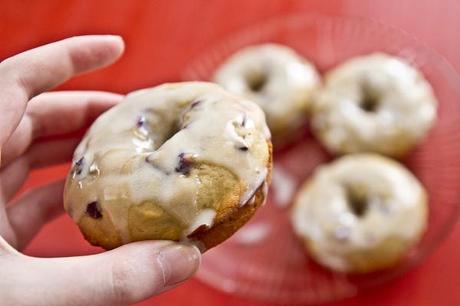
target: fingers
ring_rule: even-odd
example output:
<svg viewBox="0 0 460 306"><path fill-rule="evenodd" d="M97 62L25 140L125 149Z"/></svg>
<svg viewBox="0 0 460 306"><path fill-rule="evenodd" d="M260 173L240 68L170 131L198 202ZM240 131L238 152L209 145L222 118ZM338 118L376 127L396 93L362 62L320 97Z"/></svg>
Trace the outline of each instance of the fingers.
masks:
<svg viewBox="0 0 460 306"><path fill-rule="evenodd" d="M19 255L19 254L16 249L14 249L1 235L0 237L0 255L2 258L6 258L9 255Z"/></svg>
<svg viewBox="0 0 460 306"><path fill-rule="evenodd" d="M5 167L1 168L0 175L0 188L4 203L7 203L21 187L27 178L28 174L31 169L64 163L70 160L73 154L73 152L80 140L79 136L74 138L54 140L55 141L45 141L37 143L31 146L27 152Z"/></svg>
<svg viewBox="0 0 460 306"><path fill-rule="evenodd" d="M29 99L36 95L60 84L77 74L108 65L117 59L123 51L124 45L120 37L107 35L101 36L83 36L70 38L30 50L10 58L0 63L0 111L2 118L0 125L0 145L4 144L19 122Z"/></svg>
<svg viewBox="0 0 460 306"><path fill-rule="evenodd" d="M42 137L60 135L71 133L86 127L103 112L120 101L123 96L116 94L104 92L90 91L71 91L67 92L55 92L42 94L31 100L27 108L25 115L21 120L19 125L3 147L2 154L2 168L13 160L25 152L31 143L36 139Z"/></svg>
<svg viewBox="0 0 460 306"><path fill-rule="evenodd" d="M0 259L4 252L2 251L8 250L8 244L15 246L16 244L16 236L11 226L7 215L6 208L4 205L0 205L0 233L1 237L0 242ZM9 243L5 243L5 241L7 242Z"/></svg>
<svg viewBox="0 0 460 306"><path fill-rule="evenodd" d="M179 283L193 275L199 266L200 254L196 248L166 241L145 241L126 245L114 250L100 254L81 257L42 259L25 257L18 261L15 268L13 264L8 265L2 272L10 278L0 278L0 290L8 286L4 283L9 281L17 289L30 294L18 295L21 299L22 304L47 305L130 305L145 299ZM12 293L6 292L5 300L15 304L17 297Z"/></svg>
<svg viewBox="0 0 460 306"><path fill-rule="evenodd" d="M1 169L0 176L0 187L2 199L2 204L6 204L15 194L21 187L28 177L28 173L30 168L27 158L20 158L6 167Z"/></svg>
<svg viewBox="0 0 460 306"><path fill-rule="evenodd" d="M43 225L63 212L62 197L64 185L64 181L60 181L30 190L22 196L12 205L7 207L8 218L11 226L15 234L15 239L16 245L13 245L19 250L26 246Z"/></svg>
<svg viewBox="0 0 460 306"><path fill-rule="evenodd" d="M39 142L31 146L24 156L25 159L27 159L29 166L32 169L44 167L52 165L61 164L70 161L72 157L74 151L76 147L80 141L80 137L75 137L73 138L63 139L48 141Z"/></svg>
<svg viewBox="0 0 460 306"><path fill-rule="evenodd" d="M69 92L67 93L55 93L38 96L44 96L44 101L38 101L32 107L32 111L37 113L36 119L32 120L23 118L20 125L5 146L0 175L1 189L4 201L8 201L14 195L24 182L30 169L62 163L70 160L74 150L80 141L80 137L41 141L34 144L24 153L33 138L58 134L55 130L65 133L76 131L83 127L88 125L100 114L119 100L120 96L115 94L96 92ZM68 104L60 103L60 96L65 96ZM42 127L34 128L32 121L36 122ZM58 122L59 115L65 120ZM72 115L72 110L76 111L76 115ZM43 105L42 110L38 105ZM20 158L16 157L21 154Z"/></svg>

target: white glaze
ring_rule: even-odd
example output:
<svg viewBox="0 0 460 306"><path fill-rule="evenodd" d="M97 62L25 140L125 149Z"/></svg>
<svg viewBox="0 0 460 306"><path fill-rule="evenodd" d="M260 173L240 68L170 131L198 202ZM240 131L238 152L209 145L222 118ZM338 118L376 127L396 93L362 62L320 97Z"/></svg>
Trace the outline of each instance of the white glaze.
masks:
<svg viewBox="0 0 460 306"><path fill-rule="evenodd" d="M69 177L70 183L65 195L65 208L77 223L85 213L88 202L98 201L104 211L108 213L124 242L130 241L128 226L128 205L114 205L113 201L122 198L128 199L131 206L153 200L169 213L177 218L189 231L197 228L201 225L212 225L215 212L199 210L196 206L196 196L200 182L199 178L176 170L180 163L180 154L185 152L187 160L206 162L222 166L236 175L244 190L240 198L241 205L245 204L266 179L269 154L267 140L270 136L262 111L254 103L229 94L215 84L201 82L167 84L153 88L136 91L128 95L125 100L105 113L96 120L76 150L74 156L74 163L84 157L79 173L74 169ZM242 144L248 149L244 151L238 149Z"/></svg>
<svg viewBox="0 0 460 306"><path fill-rule="evenodd" d="M434 122L436 115L437 102L430 85L419 72L401 59L380 53L355 58L347 61L331 71L326 75L324 87L315 99L312 123L313 129L317 131L324 144L333 152L344 153L368 151L394 155L399 155L411 147L425 135ZM378 110L371 112L364 111L360 106L365 87L378 98Z"/></svg>
<svg viewBox="0 0 460 306"><path fill-rule="evenodd" d="M207 228L211 228L213 225L214 219L216 215L216 211L208 208L209 209L203 209L198 215L189 227L184 233L185 238L196 230L200 227L202 226L206 226Z"/></svg>
<svg viewBox="0 0 460 306"><path fill-rule="evenodd" d="M214 81L218 83L231 92L245 96L259 104L267 115L268 124L272 129L277 120L286 121L293 127L297 127L304 119L302 115L309 107L309 99L313 91L319 84L319 76L313 65L301 57L293 50L285 46L274 44L265 44L247 47L237 52L224 62L214 76ZM260 92L252 91L248 83L247 76L255 73L267 76L267 82Z"/></svg>
<svg viewBox="0 0 460 306"><path fill-rule="evenodd" d="M300 236L309 240L312 246L310 250L315 253L317 259L325 265L337 270L347 272L350 268L346 256L352 252L373 248L388 237L396 237L411 244L416 243L426 227L427 217L426 195L422 186L414 176L406 169L395 161L372 154L357 154L343 157L328 165L320 167L299 192L292 214L292 221L295 232ZM363 188L368 198L367 209L363 216L357 216L348 206L346 192L350 187L345 186L351 186Z"/></svg>

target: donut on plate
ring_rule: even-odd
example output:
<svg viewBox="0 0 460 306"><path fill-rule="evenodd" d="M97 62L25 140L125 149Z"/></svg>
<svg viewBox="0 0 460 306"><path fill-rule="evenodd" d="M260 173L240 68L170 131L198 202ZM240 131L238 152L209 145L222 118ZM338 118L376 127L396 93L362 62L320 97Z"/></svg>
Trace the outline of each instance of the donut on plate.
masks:
<svg viewBox="0 0 460 306"><path fill-rule="evenodd" d="M201 82L167 84L134 92L128 95L125 100L99 117L90 128L74 153L73 166L67 178L64 197L65 209L76 222L85 236L92 244L111 249L131 241L165 239L170 240L194 240L205 250L225 240L249 219L264 201L271 172L272 161L270 136L263 113L256 104L230 94L215 84Z"/></svg>
<svg viewBox="0 0 460 306"><path fill-rule="evenodd" d="M320 79L313 65L303 58L293 50L285 46L271 43L247 47L237 52L224 62L215 74L214 81L221 85L226 89L236 94L242 95L255 102L264 110L275 144L287 142L303 124L310 105L310 100L312 93L319 85Z"/></svg>
<svg viewBox="0 0 460 306"><path fill-rule="evenodd" d="M352 273L363 273L376 271L393 266L419 241L427 226L427 196L422 184L405 167L393 160L373 154L358 154L342 157L328 165L321 166L299 191L292 212L292 224L295 232L304 243L310 255L319 263L336 271Z"/></svg>
<svg viewBox="0 0 460 306"><path fill-rule="evenodd" d="M391 156L401 156L416 145L425 135L432 125L436 117L437 102L431 86L418 71L403 60L392 56L380 53L376 53L349 60L326 74L323 88L315 96L311 123L313 131L330 152L340 154L362 152L374 152Z"/></svg>

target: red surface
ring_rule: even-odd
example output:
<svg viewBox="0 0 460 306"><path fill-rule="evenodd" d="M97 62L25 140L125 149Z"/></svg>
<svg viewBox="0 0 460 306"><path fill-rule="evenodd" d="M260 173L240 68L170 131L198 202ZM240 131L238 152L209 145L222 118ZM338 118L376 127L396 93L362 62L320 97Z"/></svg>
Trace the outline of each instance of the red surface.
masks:
<svg viewBox="0 0 460 306"><path fill-rule="evenodd" d="M226 34L272 16L300 10L371 17L402 28L424 40L442 54L460 71L460 42L458 30L460 26L460 2L454 0L436 1L338 1L284 1L280 0L202 1L86 1L0 1L0 60L22 50L72 35L99 33L113 33L122 35L128 44L124 58L110 68L74 79L62 87L66 89L101 89L124 93L137 88L148 86L170 80L177 80L182 67L209 44ZM343 302L339 305L460 305L460 293L455 283L460 281L460 249L457 242L460 238L460 226L457 226L445 242L420 266L395 281ZM73 255L99 251L87 244L67 216L62 216L45 227L28 248L25 253L38 256L52 256ZM263 305L254 301L248 301L218 292L192 279L178 288L141 304L148 305ZM62 166L35 172L27 183L28 188L65 175L66 167Z"/></svg>

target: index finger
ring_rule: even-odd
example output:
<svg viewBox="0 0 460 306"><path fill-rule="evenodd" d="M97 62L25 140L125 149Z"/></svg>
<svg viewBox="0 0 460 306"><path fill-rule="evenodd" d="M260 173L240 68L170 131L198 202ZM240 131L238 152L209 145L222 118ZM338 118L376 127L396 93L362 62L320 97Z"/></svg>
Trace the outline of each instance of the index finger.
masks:
<svg viewBox="0 0 460 306"><path fill-rule="evenodd" d="M75 75L108 65L116 60L123 51L124 45L122 40L119 36L105 35L89 35L69 38L24 52L10 58L0 63L0 113L2 117L0 121L0 147L7 140L19 123L28 101L34 96L58 85Z"/></svg>

